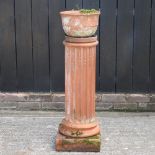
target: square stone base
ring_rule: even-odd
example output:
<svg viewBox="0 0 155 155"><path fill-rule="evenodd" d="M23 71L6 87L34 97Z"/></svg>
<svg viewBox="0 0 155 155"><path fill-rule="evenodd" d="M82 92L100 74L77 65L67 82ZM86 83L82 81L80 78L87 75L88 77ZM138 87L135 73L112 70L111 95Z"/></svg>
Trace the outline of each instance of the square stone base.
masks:
<svg viewBox="0 0 155 155"><path fill-rule="evenodd" d="M56 151L66 151L83 152L99 152L100 150L101 141L100 134L90 137L82 138L74 138L65 136L59 133L57 133L56 140Z"/></svg>

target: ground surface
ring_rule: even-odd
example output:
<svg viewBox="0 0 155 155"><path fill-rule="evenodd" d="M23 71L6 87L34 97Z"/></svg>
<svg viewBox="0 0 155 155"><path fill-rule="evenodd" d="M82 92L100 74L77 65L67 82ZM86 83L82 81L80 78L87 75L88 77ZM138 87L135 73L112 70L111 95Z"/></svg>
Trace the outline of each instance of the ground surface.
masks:
<svg viewBox="0 0 155 155"><path fill-rule="evenodd" d="M59 153L55 152L55 138L57 131L58 125L62 118L63 113L47 112L10 112L0 111L0 155L41 155L70 154L74 155L75 154L79 155L83 153ZM102 112L97 114L101 126L102 144L100 153L85 153L89 155L93 154L112 155L155 155L155 113L118 113Z"/></svg>

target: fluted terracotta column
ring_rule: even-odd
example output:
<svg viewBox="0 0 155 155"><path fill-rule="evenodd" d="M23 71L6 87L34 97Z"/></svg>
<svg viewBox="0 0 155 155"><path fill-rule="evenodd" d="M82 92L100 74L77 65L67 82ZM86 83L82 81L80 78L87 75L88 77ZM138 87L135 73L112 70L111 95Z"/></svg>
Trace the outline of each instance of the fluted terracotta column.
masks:
<svg viewBox="0 0 155 155"><path fill-rule="evenodd" d="M98 42L96 37L84 38L78 38L66 37L64 42L65 48L65 117L62 121L59 127L59 132L56 139L56 149L59 151L100 151L100 131L98 123L96 119L95 110L95 84L96 78L95 80L96 70L96 47Z"/></svg>

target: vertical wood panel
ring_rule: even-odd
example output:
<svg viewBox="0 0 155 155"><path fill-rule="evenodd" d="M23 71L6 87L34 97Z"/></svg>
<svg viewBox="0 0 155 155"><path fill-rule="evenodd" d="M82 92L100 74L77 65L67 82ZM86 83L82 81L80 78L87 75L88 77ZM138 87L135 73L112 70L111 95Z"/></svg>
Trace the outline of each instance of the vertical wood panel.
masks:
<svg viewBox="0 0 155 155"><path fill-rule="evenodd" d="M67 10L72 9L81 9L82 7L82 0L66 0L66 9L69 9Z"/></svg>
<svg viewBox="0 0 155 155"><path fill-rule="evenodd" d="M92 9L93 8L98 10L100 6L100 1L98 0L83 0L83 8L88 9ZM96 89L99 90L100 81L99 76L99 50L100 42L98 46L97 45L96 56ZM98 38L100 38L99 30L98 28L97 33Z"/></svg>
<svg viewBox="0 0 155 155"><path fill-rule="evenodd" d="M134 33L134 47L133 66L133 91L136 92L143 92L148 91L149 77L149 60L150 42L150 26L151 8L151 0L136 0L135 3L135 14Z"/></svg>
<svg viewBox="0 0 155 155"><path fill-rule="evenodd" d="M64 53L64 48L63 43L62 43L64 39L64 35L62 27L61 20L59 12L65 9L65 0L50 0L49 3L49 23L50 41L50 66L51 66L50 68L52 76L51 80L52 86L52 90L57 91L64 91Z"/></svg>
<svg viewBox="0 0 155 155"><path fill-rule="evenodd" d="M155 92L155 0L153 0L152 3L152 19L151 34L151 48L150 63L150 86L151 92Z"/></svg>
<svg viewBox="0 0 155 155"><path fill-rule="evenodd" d="M32 50L32 42L31 17L31 0L15 0L15 10L16 28L16 36L17 54L17 69L18 87L18 91L29 91L33 90L34 81L33 80L33 69Z"/></svg>
<svg viewBox="0 0 155 155"><path fill-rule="evenodd" d="M48 0L32 0L32 21L33 39L33 50L34 60L33 58L34 64L34 86L36 91L49 91L50 87L49 78L49 46L48 41L49 43L48 36Z"/></svg>
<svg viewBox="0 0 155 155"><path fill-rule="evenodd" d="M14 14L14 0L1 0L0 3L0 69L1 76L0 74L0 90L3 91L16 91L16 60L15 41L15 31Z"/></svg>
<svg viewBox="0 0 155 155"><path fill-rule="evenodd" d="M132 90L132 62L133 44L133 16L134 0L126 0L128 1L122 0L118 0L118 11L117 30L117 76L116 74L117 82L116 84L117 90L115 91L120 92L131 92Z"/></svg>
<svg viewBox="0 0 155 155"><path fill-rule="evenodd" d="M116 58L116 6L117 0L101 0L101 6L100 4L101 9L100 28L100 88L102 91L109 92L115 92L115 76Z"/></svg>

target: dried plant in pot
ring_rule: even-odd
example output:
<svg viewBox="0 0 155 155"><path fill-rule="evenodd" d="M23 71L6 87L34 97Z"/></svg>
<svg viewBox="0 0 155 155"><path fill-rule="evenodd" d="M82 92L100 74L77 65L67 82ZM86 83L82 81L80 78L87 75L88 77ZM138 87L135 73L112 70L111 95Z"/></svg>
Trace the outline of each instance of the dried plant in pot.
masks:
<svg viewBox="0 0 155 155"><path fill-rule="evenodd" d="M79 10L72 10L59 12L61 16L63 29L65 33L67 36L76 37L88 37L92 36L96 33L99 21L99 19L100 11L98 11L94 9L83 9Z"/></svg>

